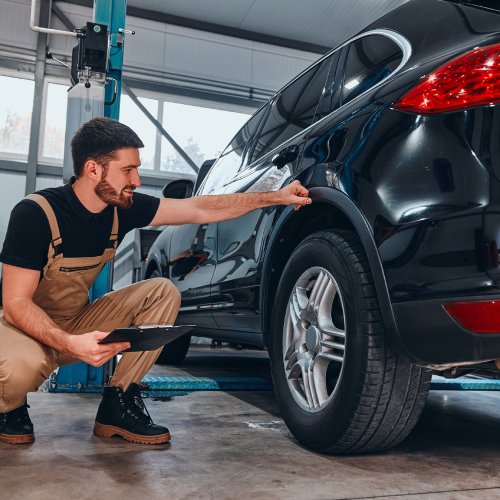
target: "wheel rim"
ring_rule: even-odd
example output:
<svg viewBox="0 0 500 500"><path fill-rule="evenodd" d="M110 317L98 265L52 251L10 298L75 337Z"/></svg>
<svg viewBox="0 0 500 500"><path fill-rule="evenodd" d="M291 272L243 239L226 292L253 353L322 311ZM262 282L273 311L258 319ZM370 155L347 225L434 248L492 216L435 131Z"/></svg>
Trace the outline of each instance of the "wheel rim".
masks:
<svg viewBox="0 0 500 500"><path fill-rule="evenodd" d="M316 412L322 410L332 398L337 388L341 375L344 362L346 331L345 311L342 295L338 285L331 273L322 267L315 267L307 270L298 278L289 297L284 324L283 347L283 360L286 377L292 395L301 408L309 412Z"/></svg>

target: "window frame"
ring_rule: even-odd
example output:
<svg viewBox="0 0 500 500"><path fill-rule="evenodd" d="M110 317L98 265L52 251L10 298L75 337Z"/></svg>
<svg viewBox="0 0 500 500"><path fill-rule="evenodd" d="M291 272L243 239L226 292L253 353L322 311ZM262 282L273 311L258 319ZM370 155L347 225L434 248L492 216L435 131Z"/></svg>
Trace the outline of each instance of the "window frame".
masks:
<svg viewBox="0 0 500 500"><path fill-rule="evenodd" d="M394 41L402 49L403 55L401 62L392 72L383 79L351 100L328 113L317 120L314 119L311 125L297 134L291 137L277 148L270 151L247 165L247 168L252 168L256 163L266 161L266 159L275 154L276 150L280 147L284 147L295 140L296 137L311 130L316 125L324 120L328 119L331 114L340 110L345 106L349 105L359 99L362 99L366 93L370 92L382 85L385 81L392 77L407 63L411 56L412 52L412 48L410 43L402 34L390 29L374 29L360 34L351 38L329 52L315 63L306 69L298 75L272 97L267 103L274 102L277 96L287 87L309 70L313 66L320 63L325 59L337 51L344 51L340 55L337 67L336 78L340 71L342 78L339 82L340 86L343 81L343 76L347 52L346 47L350 44L361 38L372 35L382 35L387 37ZM324 96L324 89L319 103L321 103Z"/></svg>

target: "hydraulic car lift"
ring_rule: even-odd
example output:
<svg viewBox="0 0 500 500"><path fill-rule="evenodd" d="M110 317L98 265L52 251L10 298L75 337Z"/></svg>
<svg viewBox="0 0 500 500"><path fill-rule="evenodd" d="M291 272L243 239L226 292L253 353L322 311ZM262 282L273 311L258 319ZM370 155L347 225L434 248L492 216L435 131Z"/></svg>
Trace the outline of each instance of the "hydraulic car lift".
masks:
<svg viewBox="0 0 500 500"><path fill-rule="evenodd" d="M32 0L30 27L35 31L51 34L77 37L78 45L74 47L72 56L71 75L72 86L68 93L68 101L63 174L63 179L67 183L72 174L72 164L70 142L75 131L85 122L97 116L104 116L115 119L119 118L121 86L125 34L126 0L94 0L94 21L86 23L85 27L72 31L63 31L35 26L35 14L36 0ZM61 368L51 376L49 391L70 391L93 392L104 386L114 367L114 360L101 367L95 368L82 362ZM91 301L110 291L112 279L112 267L108 264L99 275L89 294Z"/></svg>

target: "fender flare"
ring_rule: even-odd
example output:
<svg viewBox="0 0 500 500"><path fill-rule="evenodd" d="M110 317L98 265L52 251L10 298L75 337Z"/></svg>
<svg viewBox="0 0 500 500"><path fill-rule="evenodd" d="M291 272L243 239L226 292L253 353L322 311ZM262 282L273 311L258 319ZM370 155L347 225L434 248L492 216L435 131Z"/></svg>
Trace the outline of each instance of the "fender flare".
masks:
<svg viewBox="0 0 500 500"><path fill-rule="evenodd" d="M372 272L375 288L384 326L389 339L394 346L410 355L403 344L397 328L383 267L373 236L373 232L368 222L362 213L352 200L341 191L327 187L314 187L309 189L310 196L316 202L328 203L343 213L355 230L363 246ZM270 244L267 250L263 266L259 296L260 310L267 312L261 315L262 319L261 327L265 337L269 335L267 323L269 313L266 304L267 299L265 287L266 277L271 271L271 255L273 255L279 234L293 216L294 212L292 207L287 207L280 216L275 224L270 236Z"/></svg>

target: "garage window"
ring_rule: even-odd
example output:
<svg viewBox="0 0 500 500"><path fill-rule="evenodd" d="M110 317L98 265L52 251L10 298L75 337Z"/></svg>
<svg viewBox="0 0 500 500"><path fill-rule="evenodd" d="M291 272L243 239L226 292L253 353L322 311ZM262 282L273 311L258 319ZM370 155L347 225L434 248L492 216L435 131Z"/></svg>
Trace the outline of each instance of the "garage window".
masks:
<svg viewBox="0 0 500 500"><path fill-rule="evenodd" d="M195 163L198 167L206 160L218 158L226 145L236 131L248 120L249 114L167 101L163 103L163 126ZM161 150L161 170L167 172L173 172L193 174L193 170L166 139L162 137Z"/></svg>
<svg viewBox="0 0 500 500"><path fill-rule="evenodd" d="M34 83L32 80L0 75L0 95L4 97L0 101L0 154L4 157L16 159L25 160L28 156L31 121L31 116L33 104L34 90Z"/></svg>
<svg viewBox="0 0 500 500"><path fill-rule="evenodd" d="M43 122L43 135L41 139L41 158L51 163L56 163L61 165L64 157L64 148L67 106L68 85L49 82L46 87L45 113Z"/></svg>
<svg viewBox="0 0 500 500"><path fill-rule="evenodd" d="M155 166L156 130L154 125L132 100L126 95L122 95L120 105L120 121L133 129L144 143L144 148L140 150L141 162L142 169L154 170ZM157 117L158 113L158 101L154 99L139 96L139 100L153 116Z"/></svg>

